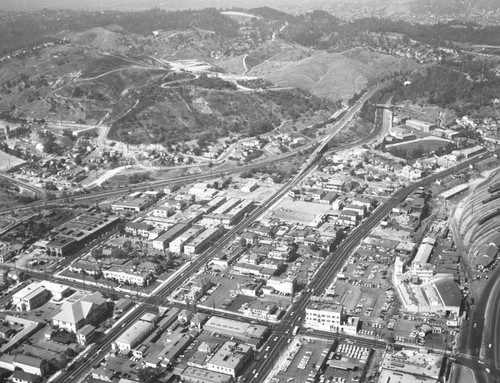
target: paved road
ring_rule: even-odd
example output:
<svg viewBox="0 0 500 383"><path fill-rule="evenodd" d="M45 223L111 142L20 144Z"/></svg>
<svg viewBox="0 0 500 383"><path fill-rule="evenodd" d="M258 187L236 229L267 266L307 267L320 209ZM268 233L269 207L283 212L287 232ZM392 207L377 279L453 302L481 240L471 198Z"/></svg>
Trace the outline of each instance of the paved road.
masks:
<svg viewBox="0 0 500 383"><path fill-rule="evenodd" d="M262 382L271 370L288 343L287 337L292 327L299 325L305 314L305 309L312 295L319 295L331 282L333 278L340 270L347 258L367 234L396 206L405 199L407 195L417 188L429 185L439 179L461 171L465 169L484 158L493 155L489 153L482 156L472 158L401 189L395 192L391 198L385 203L377 208L372 215L360 224L339 247L335 253L329 256L315 278L306 291L293 306L289 313L284 316L281 323L276 328L277 335L286 334L274 342L274 338L269 339L265 346L270 346L269 356L262 361L258 360L248 371L256 370L256 375L247 373L247 380L251 382Z"/></svg>
<svg viewBox="0 0 500 383"><path fill-rule="evenodd" d="M222 251L224 247L234 239L235 235L257 219L298 184L315 169L317 161L321 158L321 153L327 146L328 142L325 140L313 153L310 159L307 163L295 177L280 188L276 193L271 196L240 222L233 227L229 232L207 251L191 262L187 268L181 273L172 278L169 283L161 288L157 293L142 301L138 308L130 315L123 320L124 329L134 322L144 313L150 311L156 311L158 300L163 298L169 295L185 282L188 277L198 271L211 259ZM76 362L72 370L62 372L53 382L77 382L85 376L94 362L103 358L106 353L110 350L112 342L116 339L123 330L121 326L112 329L99 343L92 347L90 351L85 354L85 358ZM334 129L333 128L327 137L332 137L336 134L354 117L355 113L359 110L369 94L365 94L358 102L336 125Z"/></svg>
<svg viewBox="0 0 500 383"><path fill-rule="evenodd" d="M484 290L486 293L477 299L469 322L466 323L463 328L463 342L462 353L459 353L456 358L458 364L472 370L478 382L500 382L500 363L500 296L500 285L499 270L493 274L490 274L490 278L487 285ZM461 380L454 380L458 383ZM486 369L490 370L489 374Z"/></svg>

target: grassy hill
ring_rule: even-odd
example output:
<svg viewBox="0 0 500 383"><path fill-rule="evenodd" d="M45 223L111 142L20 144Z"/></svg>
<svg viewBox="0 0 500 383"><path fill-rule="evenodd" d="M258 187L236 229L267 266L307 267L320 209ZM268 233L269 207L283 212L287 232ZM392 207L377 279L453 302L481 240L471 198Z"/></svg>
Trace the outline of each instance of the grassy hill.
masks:
<svg viewBox="0 0 500 383"><path fill-rule="evenodd" d="M365 87L367 83L377 80L393 72L414 70L418 65L412 60L401 59L361 49L356 49L341 53L316 52L311 56L295 62L275 61L271 59L257 66L252 70L252 74L260 75L278 85L296 87L308 90L318 97L324 97L332 99L349 98L356 92L356 83L359 91Z"/></svg>

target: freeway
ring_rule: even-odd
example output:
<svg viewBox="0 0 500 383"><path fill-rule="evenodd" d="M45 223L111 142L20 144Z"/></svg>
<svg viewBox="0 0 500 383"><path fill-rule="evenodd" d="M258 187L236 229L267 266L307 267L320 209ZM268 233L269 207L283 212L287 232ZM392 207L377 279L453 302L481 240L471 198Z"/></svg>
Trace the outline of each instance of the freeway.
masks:
<svg viewBox="0 0 500 383"><path fill-rule="evenodd" d="M386 216L415 189L429 185L439 179L466 169L486 157L491 157L493 152L482 156L472 158L447 169L429 176L408 186L402 188L395 192L388 201L381 205L346 238L338 248L335 253L329 256L306 291L299 298L282 320L275 330L279 334L285 334L274 343L274 339L269 339L266 345L270 347L268 355L263 362L258 361L247 371L256 370L256 374L250 374L247 379L252 382L264 381L288 343L289 329L300 323L305 314L305 309L313 295L321 293L329 284L333 278L337 274L348 257L361 241ZM500 153L500 150L495 153Z"/></svg>
<svg viewBox="0 0 500 383"><path fill-rule="evenodd" d="M471 319L462 330L464 343L462 349L463 353L457 354L456 360L459 365L471 369L474 373L475 377L478 382L499 382L500 380L500 361L500 329L498 325L500 318L500 284L499 271L496 271L489 280L487 285L484 290L489 292L489 294L484 294L478 298L472 311Z"/></svg>

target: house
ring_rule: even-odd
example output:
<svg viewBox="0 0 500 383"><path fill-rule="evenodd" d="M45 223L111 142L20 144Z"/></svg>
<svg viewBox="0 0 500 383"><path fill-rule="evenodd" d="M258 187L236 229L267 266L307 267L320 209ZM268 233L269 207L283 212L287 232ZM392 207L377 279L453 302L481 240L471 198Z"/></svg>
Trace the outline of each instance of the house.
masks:
<svg viewBox="0 0 500 383"><path fill-rule="evenodd" d="M12 381L15 383L38 383L42 381L42 380L41 376L34 374L18 370L13 372L15 373L12 376Z"/></svg>
<svg viewBox="0 0 500 383"><path fill-rule="evenodd" d="M139 236L145 238L149 237L149 233L153 228L153 226L149 224L141 222L127 222L124 227L124 231L135 236Z"/></svg>
<svg viewBox="0 0 500 383"><path fill-rule="evenodd" d="M87 324L79 330L78 331L76 335L78 343L83 346L87 345L88 344L94 339L96 334L95 332L96 328L92 325L91 324Z"/></svg>
<svg viewBox="0 0 500 383"><path fill-rule="evenodd" d="M83 274L91 276L99 276L101 273L100 267L97 263L84 260L74 262L69 268L69 271L73 273Z"/></svg>
<svg viewBox="0 0 500 383"><path fill-rule="evenodd" d="M39 358L23 354L17 354L14 359L13 365L15 369L20 369L25 372L36 375L41 376L46 376L49 370L49 365L47 361Z"/></svg>
<svg viewBox="0 0 500 383"><path fill-rule="evenodd" d="M107 302L99 292L94 292L94 293L87 295L73 303L67 302L59 313L54 316L52 320L54 325L65 329L71 332L75 333L87 324L95 324L103 317L107 310Z"/></svg>

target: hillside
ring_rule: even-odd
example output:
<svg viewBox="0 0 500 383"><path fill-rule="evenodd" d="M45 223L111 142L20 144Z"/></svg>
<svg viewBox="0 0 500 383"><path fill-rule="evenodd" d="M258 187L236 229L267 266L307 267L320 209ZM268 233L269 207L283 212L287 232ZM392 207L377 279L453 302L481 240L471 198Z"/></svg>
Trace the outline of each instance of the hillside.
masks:
<svg viewBox="0 0 500 383"><path fill-rule="evenodd" d="M278 85L296 87L308 90L318 97L323 97L335 100L349 98L357 91L365 87L367 83L375 81L393 72L410 71L418 67L414 61L392 57L362 49L356 49L341 53L316 52L310 56L294 62L289 62L282 60L275 60L271 58L253 68L251 73L265 78Z"/></svg>

